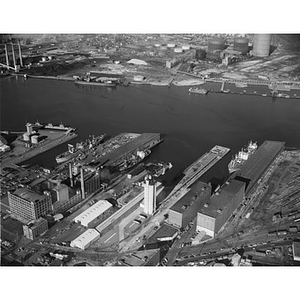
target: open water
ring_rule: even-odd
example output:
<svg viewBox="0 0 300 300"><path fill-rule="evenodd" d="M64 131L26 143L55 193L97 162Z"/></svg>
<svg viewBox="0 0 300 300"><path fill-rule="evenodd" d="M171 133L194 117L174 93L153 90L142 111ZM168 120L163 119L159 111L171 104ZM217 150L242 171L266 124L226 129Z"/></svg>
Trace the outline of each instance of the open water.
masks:
<svg viewBox="0 0 300 300"><path fill-rule="evenodd" d="M112 88L92 86L77 86L72 82L38 79L10 78L0 79L1 115L1 130L24 131L26 122L48 122L76 127L79 135L78 140L82 140L93 134L99 135L105 132L109 136L113 136L123 132L158 132L164 135L164 142L155 148L147 161L160 161L171 162L174 166L163 178L167 185L172 185L175 179L185 168L215 145L222 145L230 148L231 152L202 177L203 181L224 181L228 175L227 166L232 156L250 140L257 141L259 145L266 140L286 141L287 146L300 148L300 99L275 99L259 96L210 93L206 96L202 95L188 94L188 87L157 87L142 85ZM54 156L67 149L67 143L29 160L32 164L39 163L45 166L55 166ZM252 86L247 88L247 92L255 90L259 94L269 92L268 87L260 86ZM216 91L220 89L220 84L211 84L210 88ZM243 91L232 85L225 86L235 91ZM291 91L291 95L297 91Z"/></svg>

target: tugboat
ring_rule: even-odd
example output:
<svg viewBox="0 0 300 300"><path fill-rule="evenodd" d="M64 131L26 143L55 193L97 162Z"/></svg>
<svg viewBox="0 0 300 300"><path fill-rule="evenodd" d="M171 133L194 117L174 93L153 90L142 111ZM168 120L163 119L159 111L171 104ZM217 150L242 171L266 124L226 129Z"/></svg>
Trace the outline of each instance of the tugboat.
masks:
<svg viewBox="0 0 300 300"><path fill-rule="evenodd" d="M248 160L251 155L256 151L258 146L257 143L258 142L254 142L250 141L247 146L246 149L241 149L230 162L228 165L228 169L230 174L235 172L240 169L240 168L244 163L247 159Z"/></svg>
<svg viewBox="0 0 300 300"><path fill-rule="evenodd" d="M56 162L59 164L67 161L72 159L73 158L78 156L85 151L87 151L97 146L102 142L106 135L107 134L103 134L95 138L94 136L93 136L85 142L77 143L75 147L71 144L68 144L68 151L65 152L57 156L56 157Z"/></svg>
<svg viewBox="0 0 300 300"><path fill-rule="evenodd" d="M208 93L208 89L207 91L206 89L197 87L193 88L191 88L193 87L189 88L188 92L190 93L199 94L206 95Z"/></svg>

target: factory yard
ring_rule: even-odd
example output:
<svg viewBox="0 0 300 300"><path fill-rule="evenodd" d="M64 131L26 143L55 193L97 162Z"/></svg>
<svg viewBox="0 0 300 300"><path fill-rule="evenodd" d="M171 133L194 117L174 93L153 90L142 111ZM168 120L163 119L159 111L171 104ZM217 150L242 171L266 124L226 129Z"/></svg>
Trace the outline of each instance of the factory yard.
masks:
<svg viewBox="0 0 300 300"><path fill-rule="evenodd" d="M24 60L30 62L30 67L21 71L21 75L48 77L65 80L74 80L74 77L84 77L87 73L98 72L113 76L117 75L126 78L126 82L133 84L146 84L167 86L171 84L180 86L201 84L201 79L227 79L273 81L300 81L299 75L300 65L299 52L290 47L291 42L280 35L274 35L270 56L261 58L244 55L240 60L227 65L210 58L197 58L196 49L206 49L210 39L215 39L216 35L204 34L193 34L189 35L179 34L155 34L151 35L143 34L126 35L122 34L115 35L49 35L45 37L36 36L27 47L23 44ZM217 35L226 41L225 50L231 51L235 36L231 35ZM253 38L249 35L251 43ZM185 72L180 74L176 71Z"/></svg>

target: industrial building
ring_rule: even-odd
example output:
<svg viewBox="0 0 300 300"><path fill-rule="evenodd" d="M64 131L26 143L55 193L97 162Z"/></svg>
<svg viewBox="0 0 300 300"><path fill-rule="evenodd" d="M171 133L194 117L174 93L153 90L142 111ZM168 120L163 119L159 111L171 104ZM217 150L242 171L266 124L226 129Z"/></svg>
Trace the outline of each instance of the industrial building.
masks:
<svg viewBox="0 0 300 300"><path fill-rule="evenodd" d="M292 247L293 255L293 259L297 261L300 261L300 242L293 242Z"/></svg>
<svg viewBox="0 0 300 300"><path fill-rule="evenodd" d="M56 211L67 201L69 200L69 189L67 185L58 183L51 191L52 201L53 206L53 210Z"/></svg>
<svg viewBox="0 0 300 300"><path fill-rule="evenodd" d="M265 141L246 162L242 165L240 169L237 173L236 179L246 182L246 195L255 185L259 179L266 170L270 165L282 151L285 145L285 142L273 141Z"/></svg>
<svg viewBox="0 0 300 300"><path fill-rule="evenodd" d="M177 236L179 231L178 228L176 228L172 226L165 223L164 223L147 241L144 247L146 249L156 249L173 242L174 240Z"/></svg>
<svg viewBox="0 0 300 300"><path fill-rule="evenodd" d="M105 200L99 200L99 201L86 210L76 217L74 219L75 222L79 223L83 226L87 227L97 219L99 221L105 217L105 216L112 207L112 204Z"/></svg>
<svg viewBox="0 0 300 300"><path fill-rule="evenodd" d="M171 224L179 228L185 228L189 223L191 221L197 216L197 213L204 204L208 202L211 194L211 185L198 181L192 186L190 191L186 194L170 208L169 212L168 221Z"/></svg>
<svg viewBox="0 0 300 300"><path fill-rule="evenodd" d="M156 209L156 183L154 179L153 179L151 175L147 175L145 179L144 188L144 212L149 215L152 215Z"/></svg>
<svg viewBox="0 0 300 300"><path fill-rule="evenodd" d="M36 220L43 216L52 211L52 203L51 196L49 191L44 191L44 194L39 194L33 191L29 190L25 188L20 188L12 193L8 192L8 199L12 217L18 219L24 223L28 223L29 221Z"/></svg>
<svg viewBox="0 0 300 300"><path fill-rule="evenodd" d="M270 34L255 34L254 38L253 47L253 56L262 57L268 57L270 54L270 50L272 35Z"/></svg>
<svg viewBox="0 0 300 300"><path fill-rule="evenodd" d="M233 179L232 181L227 181L218 193L213 195L210 199L209 202L205 203L198 213L197 218L197 231L205 231L207 235L213 236L219 232L220 230L231 216L232 214L241 203L243 201L245 188L245 183L241 181Z"/></svg>
<svg viewBox="0 0 300 300"><path fill-rule="evenodd" d="M100 237L100 235L98 231L94 229L87 229L85 232L78 237L72 241L71 240L70 246L72 247L76 247L81 249L84 250L87 248Z"/></svg>
<svg viewBox="0 0 300 300"><path fill-rule="evenodd" d="M123 266L156 266L159 264L160 260L160 249L151 249L149 250L139 251L133 254L130 254L125 256L119 261L118 265Z"/></svg>
<svg viewBox="0 0 300 300"><path fill-rule="evenodd" d="M44 233L48 230L48 224L47 220L43 218L39 218L38 220L28 222L27 224L23 225L23 232L25 237L32 240L36 239L36 238Z"/></svg>

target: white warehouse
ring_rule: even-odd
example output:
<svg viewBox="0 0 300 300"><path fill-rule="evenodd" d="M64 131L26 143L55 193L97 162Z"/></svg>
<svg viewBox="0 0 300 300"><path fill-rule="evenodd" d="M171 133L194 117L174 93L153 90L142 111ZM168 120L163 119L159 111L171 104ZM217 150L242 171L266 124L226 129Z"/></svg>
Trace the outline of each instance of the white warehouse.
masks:
<svg viewBox="0 0 300 300"><path fill-rule="evenodd" d="M93 229L87 229L85 232L78 237L72 241L71 240L70 246L73 247L77 247L83 250L84 250L88 247L95 241L100 237L100 233L97 230Z"/></svg>
<svg viewBox="0 0 300 300"><path fill-rule="evenodd" d="M101 216L112 207L112 204L105 200L99 200L98 202L93 205L89 208L84 211L76 217L74 219L75 222L79 223L84 226L87 227L96 219L100 219Z"/></svg>

